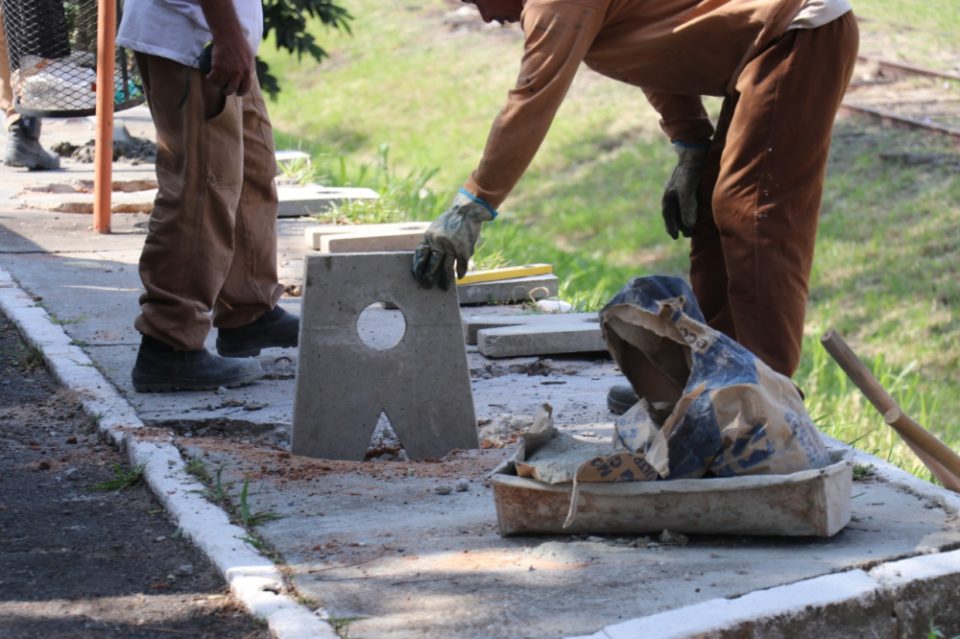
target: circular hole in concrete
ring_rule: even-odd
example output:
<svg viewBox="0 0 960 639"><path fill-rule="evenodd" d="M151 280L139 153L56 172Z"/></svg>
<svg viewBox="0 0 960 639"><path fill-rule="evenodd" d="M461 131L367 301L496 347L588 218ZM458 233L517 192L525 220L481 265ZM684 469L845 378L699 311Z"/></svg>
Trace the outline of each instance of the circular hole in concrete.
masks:
<svg viewBox="0 0 960 639"><path fill-rule="evenodd" d="M373 349L382 351L392 349L402 340L406 331L406 322L403 313L400 309L390 305L389 308L381 302L376 302L369 305L360 313L357 323L357 332L362 342L367 346Z"/></svg>

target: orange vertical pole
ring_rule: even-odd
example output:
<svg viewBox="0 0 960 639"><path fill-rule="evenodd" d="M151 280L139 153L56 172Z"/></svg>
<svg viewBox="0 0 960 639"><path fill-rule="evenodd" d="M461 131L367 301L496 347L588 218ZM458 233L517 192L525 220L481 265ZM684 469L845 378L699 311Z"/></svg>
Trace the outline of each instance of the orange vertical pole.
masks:
<svg viewBox="0 0 960 639"><path fill-rule="evenodd" d="M94 214L93 228L97 233L111 233L111 215L114 96L114 70L116 23L116 0L98 0L98 15L97 74L94 197Z"/></svg>

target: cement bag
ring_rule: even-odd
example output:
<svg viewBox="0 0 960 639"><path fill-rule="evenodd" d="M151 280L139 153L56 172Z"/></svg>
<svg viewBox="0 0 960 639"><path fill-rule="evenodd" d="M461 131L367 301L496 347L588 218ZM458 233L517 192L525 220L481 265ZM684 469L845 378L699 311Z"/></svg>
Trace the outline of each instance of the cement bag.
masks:
<svg viewBox="0 0 960 639"><path fill-rule="evenodd" d="M828 453L791 380L773 371L748 350L721 333L707 326L690 287L681 278L655 276L632 279L599 313L607 347L642 401L616 421L616 445L642 457L663 478L691 478L759 474L782 474L829 465Z"/></svg>

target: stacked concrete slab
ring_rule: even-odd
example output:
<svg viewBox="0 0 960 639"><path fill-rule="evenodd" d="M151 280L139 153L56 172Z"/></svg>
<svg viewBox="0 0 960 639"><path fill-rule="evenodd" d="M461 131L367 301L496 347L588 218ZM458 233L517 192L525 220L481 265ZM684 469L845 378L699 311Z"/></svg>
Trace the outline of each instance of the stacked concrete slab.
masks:
<svg viewBox="0 0 960 639"><path fill-rule="evenodd" d="M306 247L325 253L348 253L394 251L413 251L421 241L429 222L412 222L347 225L327 224L312 226L305 231ZM558 278L552 274L545 274L458 285L457 289L460 305L509 304L531 302L556 296L558 292Z"/></svg>
<svg viewBox="0 0 960 639"><path fill-rule="evenodd" d="M305 232L306 243L309 248L325 253L346 253L400 251L413 251L422 239L428 223L412 221L399 223L367 224L347 225L325 224L308 227Z"/></svg>
<svg viewBox="0 0 960 639"><path fill-rule="evenodd" d="M465 315L462 319L466 343L477 345L479 352L488 357L495 358L574 353L591 353L606 352L606 346L601 333L598 315L594 313L570 313L566 314L532 314L508 316L474 315Z"/></svg>

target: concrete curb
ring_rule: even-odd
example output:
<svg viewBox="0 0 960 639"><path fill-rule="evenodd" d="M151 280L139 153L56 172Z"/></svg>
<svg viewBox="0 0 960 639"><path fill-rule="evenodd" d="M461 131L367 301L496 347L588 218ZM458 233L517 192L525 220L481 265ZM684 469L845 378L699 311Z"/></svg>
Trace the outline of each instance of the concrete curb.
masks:
<svg viewBox="0 0 960 639"><path fill-rule="evenodd" d="M274 563L257 552L244 540L245 530L231 523L227 514L201 496L203 486L187 472L185 463L167 432L145 427L129 404L100 372L91 360L26 292L22 290L7 271L0 267L0 308L20 330L26 340L41 350L51 371L64 386L76 393L86 412L97 419L99 433L125 452L133 466L143 465L146 482L185 535L201 548L221 572L233 593L253 615L266 621L271 632L279 639L336 639L337 635L330 625L285 594L283 575Z"/></svg>
<svg viewBox="0 0 960 639"><path fill-rule="evenodd" d="M960 550L884 563L868 571L854 570L819 577L765 590L751 592L734 599L716 599L608 626L593 635L567 638L572 639L675 639L698 638L786 636L798 638L840 636L875 637L926 637L934 624L946 614L952 623L956 623L955 594L960 586Z"/></svg>
<svg viewBox="0 0 960 639"><path fill-rule="evenodd" d="M817 639L833 636L884 637L927 637L931 624L947 610L956 623L960 623L960 612L955 610L955 593L960 591L960 551L950 551L882 563L870 569L839 572L768 589L754 591L737 598L720 598L610 625L591 635L571 637L565 639L671 639L782 636ZM855 464L871 464L878 475L914 494L928 498L949 513L960 514L960 496L922 480L874 456L853 449ZM826 437L831 447L846 447L842 442Z"/></svg>

